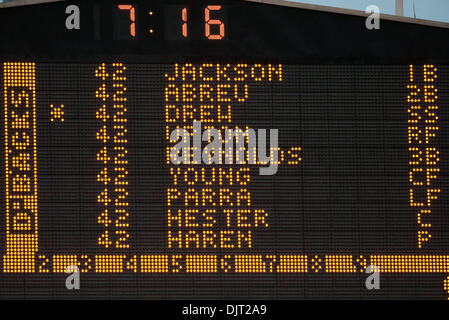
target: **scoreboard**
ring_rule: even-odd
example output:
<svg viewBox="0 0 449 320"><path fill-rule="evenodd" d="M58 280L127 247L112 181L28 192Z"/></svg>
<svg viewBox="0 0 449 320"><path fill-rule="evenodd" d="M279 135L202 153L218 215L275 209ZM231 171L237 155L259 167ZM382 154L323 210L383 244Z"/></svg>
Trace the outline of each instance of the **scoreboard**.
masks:
<svg viewBox="0 0 449 320"><path fill-rule="evenodd" d="M287 2L271 3L231 0L63 1L0 9L0 57L1 145L0 296L6 298L146 298L172 299L193 298L235 299L284 298L432 298L447 299L449 295L449 66L448 25L381 16L380 29L369 30L365 24L368 14L342 13ZM380 290L368 290L364 283L372 270L380 275ZM66 290L66 279L70 273L79 273L81 290Z"/></svg>

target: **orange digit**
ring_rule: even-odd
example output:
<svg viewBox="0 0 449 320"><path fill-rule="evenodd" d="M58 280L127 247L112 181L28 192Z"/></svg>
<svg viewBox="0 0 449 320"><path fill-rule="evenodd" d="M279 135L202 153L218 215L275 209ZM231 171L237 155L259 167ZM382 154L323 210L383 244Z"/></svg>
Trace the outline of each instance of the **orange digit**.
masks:
<svg viewBox="0 0 449 320"><path fill-rule="evenodd" d="M118 8L121 10L129 10L131 24L130 25L130 35L133 37L135 37L136 33L135 28L135 8L131 5L118 5Z"/></svg>
<svg viewBox="0 0 449 320"><path fill-rule="evenodd" d="M210 40L220 40L224 38L225 34L225 26L223 22L217 19L210 20L210 11L216 11L221 10L222 6L220 5L210 5L205 8L205 36ZM219 33L221 34L211 34L211 26L213 25L219 25Z"/></svg>
<svg viewBox="0 0 449 320"><path fill-rule="evenodd" d="M182 19L183 23L182 28L182 34L186 39L188 35L188 30L187 23L188 19L187 14L187 8L183 8L182 11Z"/></svg>

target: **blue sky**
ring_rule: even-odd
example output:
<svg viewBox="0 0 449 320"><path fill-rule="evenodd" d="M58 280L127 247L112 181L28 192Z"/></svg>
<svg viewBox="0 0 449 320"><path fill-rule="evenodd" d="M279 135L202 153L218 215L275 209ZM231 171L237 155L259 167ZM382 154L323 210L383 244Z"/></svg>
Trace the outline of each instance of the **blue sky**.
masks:
<svg viewBox="0 0 449 320"><path fill-rule="evenodd" d="M404 15L406 16L413 17L413 2L415 2L416 14L417 18L440 21L449 22L449 0L403 0L404 4ZM367 6L372 4L377 5L382 13L391 14L395 14L395 0L289 0L291 1L315 4L362 10L364 11Z"/></svg>

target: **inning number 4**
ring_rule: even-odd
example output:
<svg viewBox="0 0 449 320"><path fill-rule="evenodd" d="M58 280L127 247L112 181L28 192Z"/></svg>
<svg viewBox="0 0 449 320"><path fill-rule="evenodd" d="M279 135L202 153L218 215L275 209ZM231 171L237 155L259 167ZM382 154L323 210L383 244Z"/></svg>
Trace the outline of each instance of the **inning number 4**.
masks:
<svg viewBox="0 0 449 320"><path fill-rule="evenodd" d="M224 38L225 34L225 27L224 23L220 20L216 19L211 19L210 14L211 16L211 11L217 11L221 10L222 6L220 5L208 5L205 9L205 36L210 40L220 40ZM211 26L212 26L215 25L219 26L219 34L212 34L211 31Z"/></svg>

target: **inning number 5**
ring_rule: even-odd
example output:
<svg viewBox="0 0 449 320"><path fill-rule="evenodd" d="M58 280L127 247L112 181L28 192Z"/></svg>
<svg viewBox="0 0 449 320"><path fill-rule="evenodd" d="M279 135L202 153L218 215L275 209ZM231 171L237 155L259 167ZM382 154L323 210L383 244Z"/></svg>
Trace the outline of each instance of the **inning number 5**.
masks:
<svg viewBox="0 0 449 320"><path fill-rule="evenodd" d="M205 36L210 40L220 40L224 38L225 34L225 27L224 23L220 20L216 19L211 19L210 15L211 11L217 11L221 10L222 6L220 5L208 5L205 9ZM219 34L211 34L211 25L215 25L219 26Z"/></svg>

